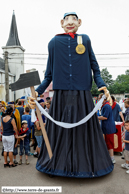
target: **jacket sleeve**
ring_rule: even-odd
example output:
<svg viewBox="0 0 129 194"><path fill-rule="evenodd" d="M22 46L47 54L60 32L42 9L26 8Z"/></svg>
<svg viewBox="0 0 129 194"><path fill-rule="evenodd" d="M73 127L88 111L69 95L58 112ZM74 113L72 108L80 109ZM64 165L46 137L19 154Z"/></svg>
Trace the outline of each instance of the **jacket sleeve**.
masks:
<svg viewBox="0 0 129 194"><path fill-rule="evenodd" d="M48 51L49 55L48 57L47 66L45 74L45 77L41 84L40 84L36 90L37 91L39 95L41 95L49 85L51 83L52 79L52 73L53 59L53 44L54 46L52 39L49 43L48 47Z"/></svg>
<svg viewBox="0 0 129 194"><path fill-rule="evenodd" d="M98 88L100 88L104 86L106 86L106 85L101 77L99 66L95 56L92 48L90 38L89 40L89 55L91 67L92 71L93 69L94 80Z"/></svg>
<svg viewBox="0 0 129 194"><path fill-rule="evenodd" d="M29 134L29 129L26 133L27 137L29 137L30 133Z"/></svg>

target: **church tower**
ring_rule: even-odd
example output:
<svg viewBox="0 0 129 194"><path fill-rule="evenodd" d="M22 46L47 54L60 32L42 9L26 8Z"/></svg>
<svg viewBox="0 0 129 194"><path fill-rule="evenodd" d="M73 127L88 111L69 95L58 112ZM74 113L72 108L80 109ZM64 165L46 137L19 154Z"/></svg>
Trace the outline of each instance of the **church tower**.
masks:
<svg viewBox="0 0 129 194"><path fill-rule="evenodd" d="M15 14L13 10L13 12L11 24L9 37L7 43L5 47L2 47L4 54L6 50L8 53L8 62L9 68L11 73L15 75L15 81L19 80L20 74L24 73L24 54L25 50L21 45L20 41L19 40L17 27ZM24 95L24 90L19 90L15 92L15 97L16 99L19 98ZM10 90L9 96L10 95L12 95Z"/></svg>

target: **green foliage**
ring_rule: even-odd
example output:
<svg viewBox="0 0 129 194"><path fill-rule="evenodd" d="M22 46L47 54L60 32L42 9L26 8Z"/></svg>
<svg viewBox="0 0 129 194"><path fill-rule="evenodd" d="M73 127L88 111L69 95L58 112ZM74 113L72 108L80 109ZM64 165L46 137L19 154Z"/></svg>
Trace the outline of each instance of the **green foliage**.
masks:
<svg viewBox="0 0 129 194"><path fill-rule="evenodd" d="M113 78L112 80L112 75L108 72L107 68L103 68L105 69L102 69L101 74L101 76L107 87L107 88L111 87L109 86L114 84Z"/></svg>
<svg viewBox="0 0 129 194"><path fill-rule="evenodd" d="M114 86L114 94L127 93L129 93L129 71L128 69L125 73L127 74L118 75L118 77L116 79L113 88Z"/></svg>
<svg viewBox="0 0 129 194"><path fill-rule="evenodd" d="M113 90L111 88L114 83L113 78L112 80L112 75L108 72L107 68L103 68L105 69L102 69L101 74L101 76L106 85L108 89L109 90ZM98 88L95 82L94 81L93 77L92 79L93 79L91 92L93 96L98 96L100 92L98 92Z"/></svg>
<svg viewBox="0 0 129 194"><path fill-rule="evenodd" d="M92 84L92 89L91 90L92 96L98 96L100 92L98 92L98 88L93 78L91 79L93 79Z"/></svg>
<svg viewBox="0 0 129 194"><path fill-rule="evenodd" d="M107 86L107 88L110 92L110 94L120 94L129 93L129 70L126 70L125 74L119 75L117 76L116 80L114 80L112 79L112 75L108 72L107 68L103 69L102 68L101 75L101 76ZM93 96L98 96L98 93L99 95L98 89L93 79L93 82L91 92Z"/></svg>

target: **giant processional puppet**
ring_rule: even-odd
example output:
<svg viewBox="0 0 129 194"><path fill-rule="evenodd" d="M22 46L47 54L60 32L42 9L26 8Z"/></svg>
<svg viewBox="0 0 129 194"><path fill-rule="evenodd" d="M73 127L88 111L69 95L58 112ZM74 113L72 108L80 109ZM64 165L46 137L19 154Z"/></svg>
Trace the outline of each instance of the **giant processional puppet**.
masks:
<svg viewBox="0 0 129 194"><path fill-rule="evenodd" d="M49 152L44 139L42 143L40 154L36 166L37 170L50 175L63 176L82 178L87 178L103 176L109 173L113 170L113 165L106 146L96 113L91 116L90 113L94 110L94 105L90 91L92 86L92 71L93 73L95 82L99 89L99 91L103 90L108 100L110 100L110 95L104 82L101 77L99 67L92 48L90 38L85 34L77 34L77 30L81 25L81 21L75 12L65 13L60 25L64 30L66 32L62 34L58 34L51 39L48 45L48 50L49 54L45 76L45 78L36 90L35 95L33 91L33 96L41 95L53 80L53 86L54 94L49 113L52 119L47 119L46 128L46 132L50 145L51 152ZM30 105L35 108L34 98L31 98ZM82 120L88 116L87 122L79 122Z"/></svg>

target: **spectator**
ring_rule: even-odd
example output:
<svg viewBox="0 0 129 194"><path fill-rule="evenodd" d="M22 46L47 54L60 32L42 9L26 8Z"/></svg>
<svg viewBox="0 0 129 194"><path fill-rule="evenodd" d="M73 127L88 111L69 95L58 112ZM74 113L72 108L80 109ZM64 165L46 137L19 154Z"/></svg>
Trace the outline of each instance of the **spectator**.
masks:
<svg viewBox="0 0 129 194"><path fill-rule="evenodd" d="M26 114L22 115L21 122L24 120L26 120L28 124L29 132L29 141L30 143L31 135L31 127L32 129L34 124L31 122L31 117L30 113L29 115L30 111L29 107L25 107L25 113ZM30 148L29 146L29 150L30 152ZM32 146L32 145L31 144L31 146Z"/></svg>
<svg viewBox="0 0 129 194"><path fill-rule="evenodd" d="M1 136L1 122L2 112L1 108L2 110L2 104L0 100L0 138Z"/></svg>
<svg viewBox="0 0 129 194"><path fill-rule="evenodd" d="M126 108L125 115L125 120L129 120L129 99L128 99L124 101L125 107Z"/></svg>
<svg viewBox="0 0 129 194"><path fill-rule="evenodd" d="M126 110L124 102L126 99L127 98L123 99L119 102L119 104L123 114L125 120L125 112Z"/></svg>
<svg viewBox="0 0 129 194"><path fill-rule="evenodd" d="M0 114L1 112L2 104L0 100Z"/></svg>
<svg viewBox="0 0 129 194"><path fill-rule="evenodd" d="M23 164L22 163L23 148L25 150L26 164L27 166L29 164L28 159L29 145L29 131L28 124L26 120L23 120L22 122L22 126L20 131L19 134L19 135L23 137L21 137L20 146L20 158L19 165Z"/></svg>
<svg viewBox="0 0 129 194"><path fill-rule="evenodd" d="M21 118L21 122L24 120L26 120L28 124L29 132L30 134L31 132L31 128L33 124L32 125L31 119L31 115L29 114L30 110L29 107L25 107L25 111L24 116L23 114Z"/></svg>
<svg viewBox="0 0 129 194"><path fill-rule="evenodd" d="M50 97L46 97L46 102L51 100Z"/></svg>
<svg viewBox="0 0 129 194"><path fill-rule="evenodd" d="M4 106L2 106L1 111L1 116L4 117L6 116L6 111Z"/></svg>
<svg viewBox="0 0 129 194"><path fill-rule="evenodd" d="M128 170L125 172L129 174L129 121L128 119L126 122L125 120L125 127L126 131L125 134L125 138L123 139L122 137L122 142L126 143L125 144L125 148L124 155L126 163L122 164L121 165L122 168L128 169Z"/></svg>
<svg viewBox="0 0 129 194"><path fill-rule="evenodd" d="M38 120L37 118L37 122L36 120L34 127L35 127L35 135L34 133L37 143L37 148L38 156L40 152L40 148L42 143L43 138L41 128ZM36 115L37 117L37 114Z"/></svg>
<svg viewBox="0 0 129 194"><path fill-rule="evenodd" d="M112 112L112 109L108 101L107 100L106 98L103 103L103 104L101 112L101 116L98 116L98 118L101 122L101 126L105 139L106 144L109 152L109 154L113 163L117 163L116 162L114 158L114 134L116 131L115 123ZM99 97L99 99L101 99L103 95L104 94L100 94Z"/></svg>
<svg viewBox="0 0 129 194"><path fill-rule="evenodd" d="M114 96L111 96L112 100L112 110L114 121L118 121L116 122L121 121L120 118L120 116L122 120L124 123L124 117L122 113L122 111L119 105L119 104L116 103L115 100Z"/></svg>
<svg viewBox="0 0 129 194"><path fill-rule="evenodd" d="M51 101L49 99L46 103L46 107L45 110L48 114L49 113L50 105L51 105ZM45 124L47 120L47 117L45 117Z"/></svg>
<svg viewBox="0 0 129 194"><path fill-rule="evenodd" d="M9 166L9 167L13 167L17 166L13 163L13 155L14 139L14 130L16 134L16 138L17 136L17 129L16 124L14 118L11 117L11 116L13 112L13 108L10 106L8 106L6 111L6 115L3 119L2 117L2 129L3 133L2 140L4 148L4 167ZM9 152L10 163L7 162L7 153Z"/></svg>
<svg viewBox="0 0 129 194"><path fill-rule="evenodd" d="M18 140L15 136L14 145L13 154L14 160L13 158L14 164L18 164L17 159L16 161L16 156L18 153L18 146L17 148L18 144ZM14 118L16 125L17 127L17 123L16 118L14 114L15 110L14 112L14 104L9 103L8 107L9 106L13 108L13 112L11 116L13 118ZM14 137L16 134L17 133L14 133ZM18 131L18 128L17 129Z"/></svg>
<svg viewBox="0 0 129 194"><path fill-rule="evenodd" d="M46 107L45 111L48 113L49 113L50 105L51 105L51 101L49 99L46 103Z"/></svg>
<svg viewBox="0 0 129 194"><path fill-rule="evenodd" d="M11 115L12 118L14 118L16 124L17 130L18 130L16 118L14 114L14 103L13 105L10 101L8 104L10 104L6 107L10 107L9 106L13 108L13 113ZM14 144L14 149L13 153L14 157L14 164L17 164L16 157L16 156L18 152L17 148ZM4 107L2 107L2 117L5 117L6 115L6 111ZM15 143L18 142L18 141L15 137ZM15 132L14 135L16 135ZM3 150L4 152L4 147ZM17 109L17 111L18 111L18 110ZM2 153L3 155L3 152Z"/></svg>
<svg viewBox="0 0 129 194"><path fill-rule="evenodd" d="M19 109L18 110L20 114L20 119L24 113L24 109L22 105L22 102L20 101L18 101L18 107L15 109Z"/></svg>
<svg viewBox="0 0 129 194"><path fill-rule="evenodd" d="M43 95L39 95L41 96L37 98L38 102L39 103L40 103L44 102L43 97L42 99Z"/></svg>

